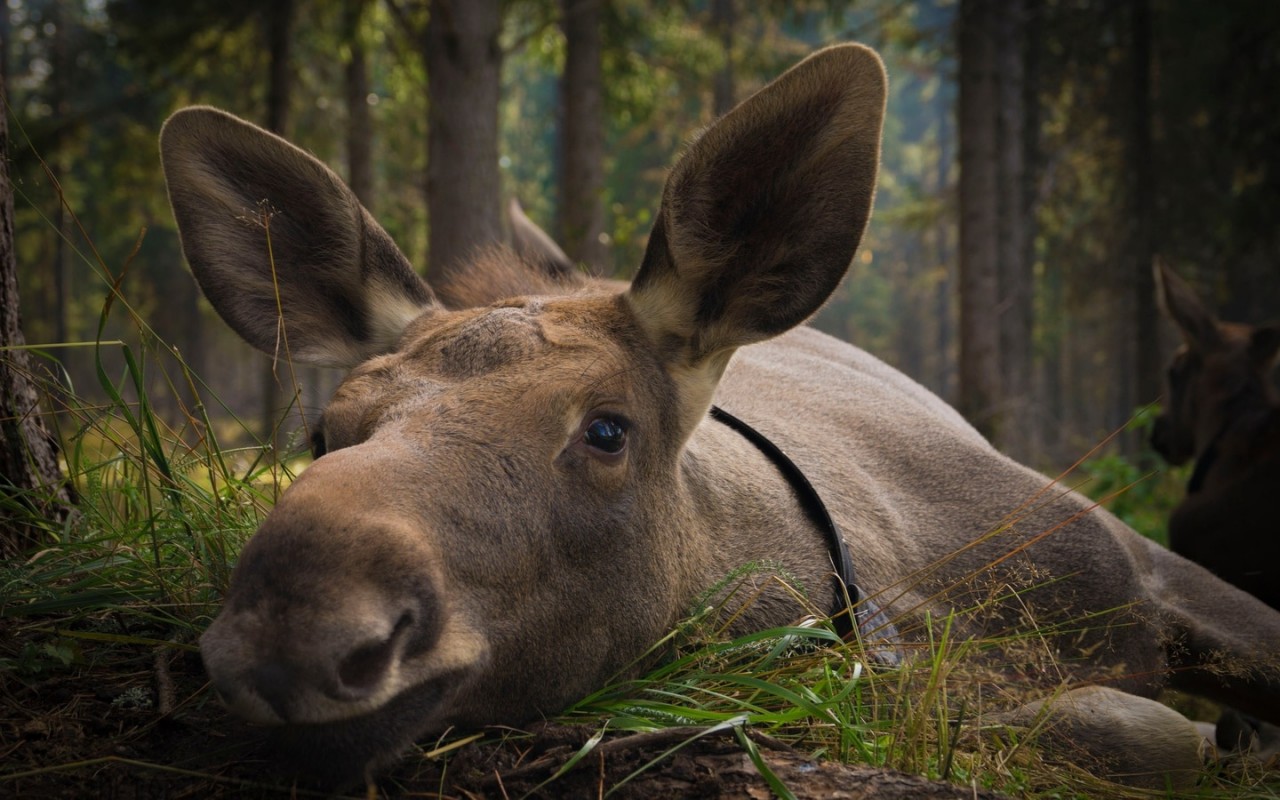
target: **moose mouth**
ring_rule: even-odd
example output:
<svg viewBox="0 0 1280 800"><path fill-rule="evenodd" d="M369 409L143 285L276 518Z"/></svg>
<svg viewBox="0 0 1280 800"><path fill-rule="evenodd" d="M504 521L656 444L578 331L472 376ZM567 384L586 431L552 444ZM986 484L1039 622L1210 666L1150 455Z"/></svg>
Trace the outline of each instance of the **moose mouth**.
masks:
<svg viewBox="0 0 1280 800"><path fill-rule="evenodd" d="M293 723L270 728L268 744L287 770L304 782L331 789L351 785L365 779L374 771L395 761L414 740L432 727L433 717L440 708L445 692L446 680L436 679L407 688L377 709L362 715L324 723Z"/></svg>

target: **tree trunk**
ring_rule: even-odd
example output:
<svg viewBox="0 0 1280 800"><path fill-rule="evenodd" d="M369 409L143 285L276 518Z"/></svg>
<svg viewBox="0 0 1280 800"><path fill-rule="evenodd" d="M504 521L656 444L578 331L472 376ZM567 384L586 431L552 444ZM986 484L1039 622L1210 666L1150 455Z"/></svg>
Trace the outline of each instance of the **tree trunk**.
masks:
<svg viewBox="0 0 1280 800"><path fill-rule="evenodd" d="M723 51L724 65L716 76L713 91L714 113L716 117L722 116L734 107L736 100L734 50L733 46L737 15L734 0L711 0L711 25Z"/></svg>
<svg viewBox="0 0 1280 800"><path fill-rule="evenodd" d="M599 275L612 271L606 269L607 249L604 242L604 133L602 35L602 0L561 0L563 29L566 40L566 53L561 92L564 112L561 133L560 225L559 230L560 244L571 260L586 265Z"/></svg>
<svg viewBox="0 0 1280 800"><path fill-rule="evenodd" d="M960 205L959 316L959 410L978 430L994 442L1000 439L1000 376L997 313L998 298L997 197L998 186L996 109L997 105L995 49L992 35L994 7L992 0L961 0L959 15L959 201Z"/></svg>
<svg viewBox="0 0 1280 800"><path fill-rule="evenodd" d="M346 102L348 115L347 137L348 183L355 195L367 209L373 210L372 140L373 136L372 117L368 101L370 90L367 55L360 32L361 21L367 4L367 0L349 0L346 10L346 39L350 55L345 71Z"/></svg>
<svg viewBox="0 0 1280 800"><path fill-rule="evenodd" d="M266 41L269 57L267 104L265 119L267 129L280 135L287 137L292 86L290 47L294 14L294 0L277 0L268 7L264 21ZM289 374L288 365L272 357L265 364L263 370L263 390L262 425L264 441L269 445L269 459L279 458L281 444L281 422L279 418L282 402L281 381Z"/></svg>
<svg viewBox="0 0 1280 800"><path fill-rule="evenodd" d="M22 332L14 241L14 216L13 193L8 170L9 143L7 94L0 95L0 494L9 499L0 505L0 557L13 557L39 544L44 539L39 519L58 525L70 513L71 497L60 469L56 444L44 426L39 407L39 394L31 379L32 367ZM7 25L0 39L0 65L8 63ZM4 77L0 82L0 91L7 87L7 71Z"/></svg>
<svg viewBox="0 0 1280 800"><path fill-rule="evenodd" d="M293 83L291 73L291 44L294 16L294 0L275 0L268 8L265 21L266 31L266 41L269 57L269 77L266 114L266 126L268 130L284 136L288 134L290 106Z"/></svg>
<svg viewBox="0 0 1280 800"><path fill-rule="evenodd" d="M1021 242L1027 279L1027 356L1029 409L1026 419L1029 457L1034 464L1048 463L1045 439L1050 417L1047 408L1048 402L1043 381L1038 380L1039 361L1043 354L1035 348L1036 333L1040 323L1035 314L1037 294L1035 273L1039 202L1037 186L1041 168L1040 121L1041 49L1043 45L1043 4L1021 0L1023 13L1021 62L1023 67L1022 81L1023 127L1022 131L1023 163L1022 183L1018 190L1023 209L1025 232Z"/></svg>
<svg viewBox="0 0 1280 800"><path fill-rule="evenodd" d="M932 388L940 397L953 398L953 374L955 363L952 353L954 342L953 318L955 277L953 243L955 220L950 214L942 214L933 226L933 256L938 272L934 295L933 315L936 325L934 348L935 373ZM955 136L953 101L942 92L938 92L935 104L937 115L937 156L935 193L940 199L951 193L951 170L954 158Z"/></svg>
<svg viewBox="0 0 1280 800"><path fill-rule="evenodd" d="M1152 162L1151 101L1151 17L1150 0L1134 0L1130 8L1132 45L1131 107L1132 117L1126 144L1126 160L1130 167L1130 197L1132 205L1130 216L1131 254L1128 266L1133 277L1135 364L1133 373L1135 377L1134 399L1139 406L1154 402L1161 394L1161 369L1163 362L1158 336L1158 316L1152 267L1155 254L1153 231L1154 210L1153 189L1155 178Z"/></svg>
<svg viewBox="0 0 1280 800"><path fill-rule="evenodd" d="M62 196L57 196L52 221L54 248L52 271L53 303L52 310L54 323L53 342L66 343L72 340L68 320L71 307L68 294L70 268L68 261L67 244L71 239L66 210ZM52 71L50 82L55 119L67 120L70 115L68 96L69 60L67 56L67 20L62 3L54 2L49 6L50 20L54 27L52 42ZM68 173L65 141L59 141L51 155L52 165L58 180L64 180Z"/></svg>
<svg viewBox="0 0 1280 800"><path fill-rule="evenodd" d="M1023 54L1026 0L1008 0L995 15L997 86L998 195L997 200L999 311L998 316L1002 402L1006 409L995 445L1004 452L1021 461L1030 459L1031 396L1032 286L1031 263L1028 258L1029 217L1024 194L1026 169L1025 151L1024 67Z"/></svg>
<svg viewBox="0 0 1280 800"><path fill-rule="evenodd" d="M502 240L499 166L498 162L498 110L502 54L499 39L501 19L499 0L432 0L426 31L429 113L427 188L429 224L428 278L445 283L448 275L479 247Z"/></svg>

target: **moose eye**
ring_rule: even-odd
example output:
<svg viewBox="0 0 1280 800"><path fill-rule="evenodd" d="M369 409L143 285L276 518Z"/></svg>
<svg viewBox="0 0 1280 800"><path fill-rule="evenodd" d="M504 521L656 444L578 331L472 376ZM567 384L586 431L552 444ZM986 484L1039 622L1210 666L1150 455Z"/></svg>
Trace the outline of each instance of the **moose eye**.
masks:
<svg viewBox="0 0 1280 800"><path fill-rule="evenodd" d="M590 422L583 433L583 441L589 446L606 454L614 455L619 453L625 448L627 429L623 422L615 418L609 417L599 417Z"/></svg>

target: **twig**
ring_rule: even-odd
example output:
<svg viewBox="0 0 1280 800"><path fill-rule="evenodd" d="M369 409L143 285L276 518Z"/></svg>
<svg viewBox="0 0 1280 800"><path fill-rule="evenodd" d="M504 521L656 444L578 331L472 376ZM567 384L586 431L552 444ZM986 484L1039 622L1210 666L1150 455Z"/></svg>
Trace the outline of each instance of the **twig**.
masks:
<svg viewBox="0 0 1280 800"><path fill-rule="evenodd" d="M157 699L157 709L160 716L168 716L173 713L176 703L176 695L169 664L171 653L169 647L159 647L155 652L154 665Z"/></svg>

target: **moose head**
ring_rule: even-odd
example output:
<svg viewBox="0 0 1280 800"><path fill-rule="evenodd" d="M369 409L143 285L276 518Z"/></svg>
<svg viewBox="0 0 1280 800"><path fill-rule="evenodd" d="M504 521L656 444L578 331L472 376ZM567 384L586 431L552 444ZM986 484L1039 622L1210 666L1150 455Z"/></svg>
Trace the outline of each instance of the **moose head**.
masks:
<svg viewBox="0 0 1280 800"><path fill-rule="evenodd" d="M215 109L193 108L175 113L161 133L162 160L185 254L209 301L241 336L272 356L351 370L318 423L317 459L292 485L241 554L224 610L201 640L203 658L216 687L232 709L250 720L290 727L343 762L337 742L361 741L354 762L401 748L413 735L457 725L523 721L557 710L629 665L687 611L693 598L746 562L780 560L803 584L826 588L830 562L819 539L786 553L773 538L782 520L758 498L727 497L698 467L708 447L688 445L735 350L802 324L829 296L849 265L871 211L886 83L878 56L860 45L828 49L804 61L718 122L691 146L669 177L643 264L627 290L585 283L558 297L510 297L483 308L448 310L342 182L320 162L279 138ZM740 620L744 629L794 617L802 609L788 592L767 588ZM476 268L511 271L509 252L495 252Z"/></svg>
<svg viewBox="0 0 1280 800"><path fill-rule="evenodd" d="M1202 457L1229 424L1280 405L1271 375L1280 356L1280 322L1257 326L1218 320L1206 307L1191 287L1168 266L1158 262L1155 268L1158 303L1167 318L1175 324L1184 342L1168 365L1165 408L1156 421L1151 440L1153 448L1171 464L1180 465Z"/></svg>

